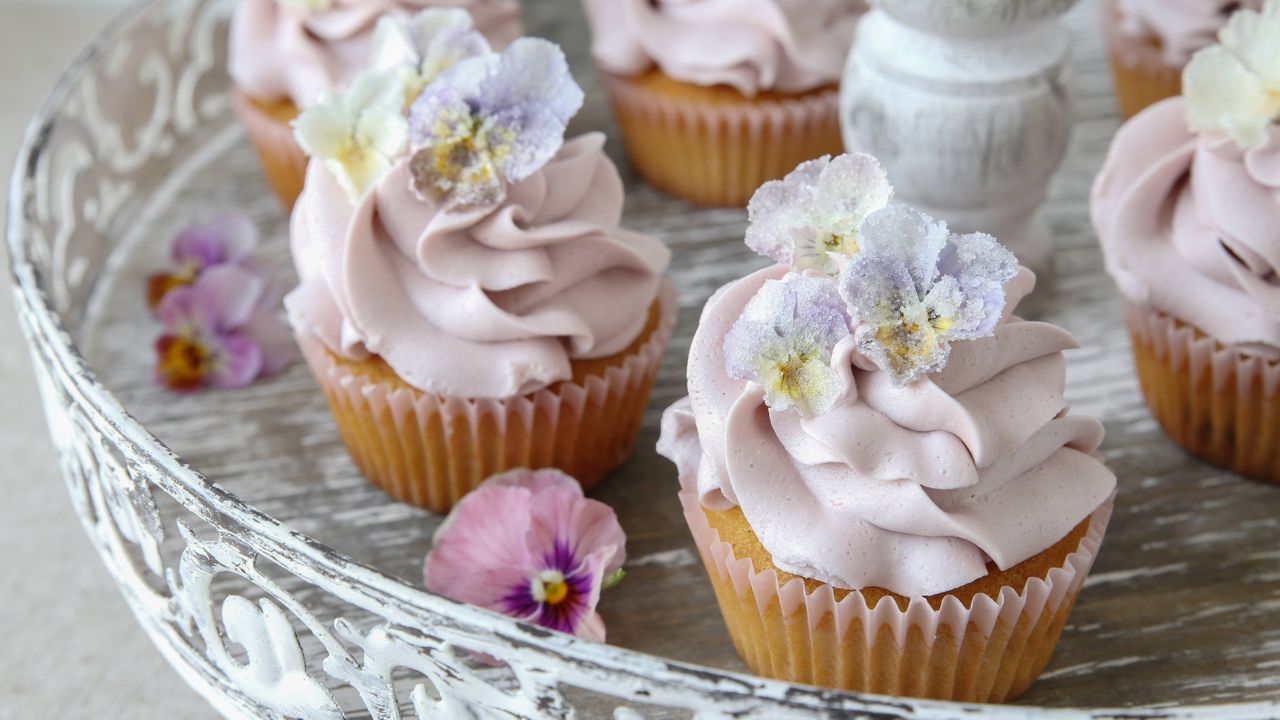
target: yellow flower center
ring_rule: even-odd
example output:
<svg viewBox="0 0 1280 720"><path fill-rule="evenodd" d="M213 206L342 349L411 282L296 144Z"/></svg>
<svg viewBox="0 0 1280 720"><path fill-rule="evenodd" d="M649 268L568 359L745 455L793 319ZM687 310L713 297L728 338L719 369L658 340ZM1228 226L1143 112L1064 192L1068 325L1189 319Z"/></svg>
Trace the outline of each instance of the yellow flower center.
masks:
<svg viewBox="0 0 1280 720"><path fill-rule="evenodd" d="M849 256L854 256L860 252L860 246L855 237L849 236L842 236L835 233L829 233L820 242L820 246L823 251L827 252L843 254Z"/></svg>
<svg viewBox="0 0 1280 720"><path fill-rule="evenodd" d="M158 346L159 358L158 372L167 386L174 389L190 389L198 387L204 376L208 371L211 360L210 353L202 344L185 336L167 336L161 340Z"/></svg>
<svg viewBox="0 0 1280 720"><path fill-rule="evenodd" d="M563 573L553 570L548 570L542 572L532 580L534 600L552 605L556 605L564 601L569 593L569 586Z"/></svg>

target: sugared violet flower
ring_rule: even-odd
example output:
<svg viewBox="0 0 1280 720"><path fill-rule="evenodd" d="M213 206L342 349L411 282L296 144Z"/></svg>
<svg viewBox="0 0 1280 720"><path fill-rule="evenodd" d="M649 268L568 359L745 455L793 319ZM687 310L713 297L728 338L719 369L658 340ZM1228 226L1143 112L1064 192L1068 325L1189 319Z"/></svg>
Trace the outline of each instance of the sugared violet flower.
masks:
<svg viewBox="0 0 1280 720"><path fill-rule="evenodd" d="M941 370L947 362L951 341L974 339L990 335L1001 318L1005 302L1004 284L1018 273L1019 265L1014 255L987 234L956 235L949 232L945 224L909 207L888 207L870 216L862 227L862 251L844 268L839 289L855 319L857 349L889 375L897 386L908 385L923 375Z"/></svg>
<svg viewBox="0 0 1280 720"><path fill-rule="evenodd" d="M884 170L875 158L859 153L842 155L833 159L827 156L803 163L781 180L771 181L760 187L752 198L748 208L750 223L746 236L746 244L757 252L799 270L814 270L833 275L838 273L841 265L860 251L861 226L866 217L889 203L893 193Z"/></svg>
<svg viewBox="0 0 1280 720"><path fill-rule="evenodd" d="M839 374L830 364L833 347L850 333L850 318L833 282L827 278L790 275L782 280L770 280L763 285L724 339L726 370L731 377L754 382L764 389L766 404L776 410L796 409L807 417L823 413L838 399L843 389Z"/></svg>
<svg viewBox="0 0 1280 720"><path fill-rule="evenodd" d="M1269 128L1280 121L1280 0L1269 0L1260 12L1250 9L1238 10L1219 33L1220 44L1209 46L1197 52L1184 70L1183 87L1188 125L1196 133L1222 133L1231 138L1243 149L1257 148L1265 141Z"/></svg>
<svg viewBox="0 0 1280 720"><path fill-rule="evenodd" d="M294 132L300 147L307 155L323 163L333 174L353 202L363 196L392 166L397 156L405 150L408 137L408 125L404 113L405 90L402 80L397 74L366 72L358 76L347 90L341 93L322 93L315 105L303 112L294 123Z"/></svg>
<svg viewBox="0 0 1280 720"><path fill-rule="evenodd" d="M428 86L412 105L410 116L410 138L414 152L410 165L415 192L445 206L475 206L500 202L505 196L507 184L525 179L551 159L562 145L567 122L583 104L583 92L572 78L561 48L545 40L522 37L501 53L463 60Z"/></svg>
<svg viewBox="0 0 1280 720"><path fill-rule="evenodd" d="M466 59L491 53L490 45L482 34L475 30L471 15L461 8L426 8L408 18L396 16L383 16L375 29L370 67L373 72L397 77L403 87L405 108L411 104L427 86L447 70Z"/></svg>

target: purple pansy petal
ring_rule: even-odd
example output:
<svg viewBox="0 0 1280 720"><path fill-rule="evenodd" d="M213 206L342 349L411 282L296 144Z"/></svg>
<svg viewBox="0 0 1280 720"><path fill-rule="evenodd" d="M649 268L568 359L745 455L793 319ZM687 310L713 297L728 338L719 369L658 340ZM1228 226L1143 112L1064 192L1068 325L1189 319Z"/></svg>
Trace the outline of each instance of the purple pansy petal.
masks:
<svg viewBox="0 0 1280 720"><path fill-rule="evenodd" d="M873 156L862 153L840 155L831 160L822 170L819 177L814 183L813 203L818 207L837 207L852 217L863 218L888 205L893 195L893 190L884 169Z"/></svg>
<svg viewBox="0 0 1280 720"><path fill-rule="evenodd" d="M298 357L292 333L280 316L278 304L259 305L241 331L256 343L262 352L262 363L261 376L275 375L289 366Z"/></svg>
<svg viewBox="0 0 1280 720"><path fill-rule="evenodd" d="M481 83L476 101L478 109L485 115L492 115L511 108L541 108L563 128L583 105L584 93L573 78L562 50L555 44L539 38L519 38L502 52L497 65Z"/></svg>
<svg viewBox="0 0 1280 720"><path fill-rule="evenodd" d="M249 219L240 213L226 211L213 216L204 222L191 225L178 233L173 242L171 253L172 261L181 268L192 267L198 270L225 263L237 261L247 255L257 241L257 228Z"/></svg>
<svg viewBox="0 0 1280 720"><path fill-rule="evenodd" d="M201 275L193 287L201 303L206 305L206 311L213 320L213 329L223 331L233 330L241 327L249 321L262 298L267 283L257 275L234 265L223 265L211 268Z"/></svg>
<svg viewBox="0 0 1280 720"><path fill-rule="evenodd" d="M239 388L248 386L257 378L262 368L263 358L261 349L251 338L239 332L216 336L210 348L213 358L207 380L211 386L222 388Z"/></svg>
<svg viewBox="0 0 1280 720"><path fill-rule="evenodd" d="M203 299L193 286L176 287L167 293L157 309L157 318L167 334L193 336L207 333L213 329L216 319L213 310Z"/></svg>
<svg viewBox="0 0 1280 720"><path fill-rule="evenodd" d="M744 240L749 248L779 263L788 264L792 262L797 236L803 224L796 216L810 192L810 188L830 161L830 155L804 162L780 180L768 181L755 191L748 205L749 223Z"/></svg>

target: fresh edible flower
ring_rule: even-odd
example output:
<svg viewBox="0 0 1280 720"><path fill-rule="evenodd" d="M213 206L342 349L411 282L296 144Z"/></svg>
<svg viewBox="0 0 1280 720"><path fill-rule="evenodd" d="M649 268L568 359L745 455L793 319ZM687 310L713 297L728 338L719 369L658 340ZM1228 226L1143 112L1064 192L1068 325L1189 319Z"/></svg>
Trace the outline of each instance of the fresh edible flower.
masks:
<svg viewBox="0 0 1280 720"><path fill-rule="evenodd" d="M766 404L774 410L797 410L807 416L819 415L830 408L841 395L844 389L839 373L831 366L831 356L836 343L850 335L850 317L833 281L823 277L808 277L792 274L781 280L770 280L763 285L730 330L725 339L726 370L730 376L755 383L764 389Z"/></svg>
<svg viewBox="0 0 1280 720"><path fill-rule="evenodd" d="M371 66L372 72L395 75L400 80L404 93L405 108L432 82L444 72L463 60L491 53L491 48L484 36L474 29L472 16L461 8L427 8L408 18L397 16L385 16L380 19L374 34Z"/></svg>
<svg viewBox="0 0 1280 720"><path fill-rule="evenodd" d="M875 158L865 153L842 155L833 159L827 156L803 163L781 180L771 181L760 187L751 199L748 209L750 224L746 236L746 244L757 252L799 270L813 270L835 276L842 265L861 251L861 227L867 216L890 203L893 192L884 170Z"/></svg>
<svg viewBox="0 0 1280 720"><path fill-rule="evenodd" d="M205 221L192 224L179 232L171 245L170 256L173 266L171 270L150 275L147 282L147 306L154 312L168 293L176 288L192 285L205 270L224 264L237 264L247 260L250 252L257 242L257 227L243 214L227 211L216 214Z"/></svg>
<svg viewBox="0 0 1280 720"><path fill-rule="evenodd" d="M854 317L858 351L890 375L895 385L906 386L925 374L940 371L948 360L951 341L976 339L990 335L1001 318L1005 302L1004 284L1018 273L1019 265L1013 254L987 234L958 235L949 232L945 224L911 208L894 206L883 209L868 218L862 229L862 251L846 266L840 281L840 291Z"/></svg>
<svg viewBox="0 0 1280 720"><path fill-rule="evenodd" d="M257 378L281 371L293 359L292 341L278 314L279 296L265 279L243 267L224 264L211 268L199 275L193 284L174 288L166 294L158 309L158 317L163 327L162 334L155 343L157 379L165 386L175 391L190 391L206 387L231 388L247 386Z"/></svg>
<svg viewBox="0 0 1280 720"><path fill-rule="evenodd" d="M432 549L425 560L425 583L432 592L512 616L523 621L597 641L605 639L605 625L596 610L601 591L621 579L621 567L625 558L625 535L611 507L584 497L577 481L556 469L517 469L492 477L457 504L436 533Z"/></svg>
<svg viewBox="0 0 1280 720"><path fill-rule="evenodd" d="M562 51L554 44L541 39L521 38L500 54L491 54L462 61L429 85L412 105L410 116L410 138L414 152L410 165L414 187L419 196L447 206L489 205L503 200L507 185L525 179L552 158L562 145L567 122L583 104L583 92L572 77Z"/></svg>
<svg viewBox="0 0 1280 720"><path fill-rule="evenodd" d="M1198 133L1221 133L1231 138L1243 149L1257 148L1265 141L1270 127L1280 121L1280 0L1269 0L1260 12L1247 8L1236 12L1219 33L1219 44L1206 47L1195 54L1183 73L1183 90L1189 128Z"/></svg>
<svg viewBox="0 0 1280 720"><path fill-rule="evenodd" d="M333 174L354 203L391 169L395 160L407 147L408 124L404 114L405 85L399 74L367 71L357 77L345 92L321 94L316 104L302 113L294 123L294 132L300 146L306 154L323 163Z"/></svg>

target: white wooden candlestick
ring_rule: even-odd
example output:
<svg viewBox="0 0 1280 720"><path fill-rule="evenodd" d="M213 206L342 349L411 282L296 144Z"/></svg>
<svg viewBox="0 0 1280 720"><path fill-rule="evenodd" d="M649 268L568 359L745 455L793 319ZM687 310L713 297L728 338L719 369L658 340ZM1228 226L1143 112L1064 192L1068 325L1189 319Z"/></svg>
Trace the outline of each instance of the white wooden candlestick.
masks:
<svg viewBox="0 0 1280 720"><path fill-rule="evenodd" d="M899 199L943 219L958 232L990 232L1017 254L1022 263L1038 274L1037 300L1043 300L1052 281L1052 239L1048 226L1036 214L1069 140L1072 115L1065 63L1071 49L1067 32L1056 22L1077 0L871 0L875 8L863 18L843 76L841 117L846 148L873 154L884 163Z"/></svg>

